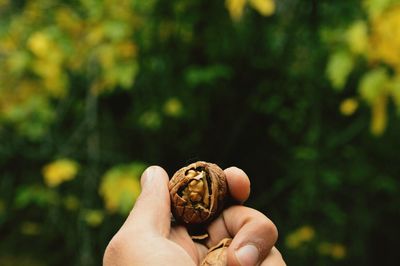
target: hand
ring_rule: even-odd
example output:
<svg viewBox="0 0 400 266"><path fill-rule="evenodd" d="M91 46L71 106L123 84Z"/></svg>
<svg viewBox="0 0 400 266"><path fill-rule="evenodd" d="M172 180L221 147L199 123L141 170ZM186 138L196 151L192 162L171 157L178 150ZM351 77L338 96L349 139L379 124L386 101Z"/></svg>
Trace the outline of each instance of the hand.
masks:
<svg viewBox="0 0 400 266"><path fill-rule="evenodd" d="M205 245L193 241L184 226L171 226L170 219L170 197L168 189L168 175L161 167L151 166L143 174L141 178L142 191L126 221L110 242L106 249L103 260L103 265L108 266L142 265L146 266L153 265L199 265L204 258L209 248L215 245L222 239L228 237L234 238L228 249L228 265L244 265L281 266L286 265L279 252L274 246L277 238L277 230L274 224L263 214L253 209L238 205L230 207L222 212L220 216L208 226L209 238ZM231 196L236 200L242 202L248 198L250 191L250 182L246 174L235 166L225 170Z"/></svg>

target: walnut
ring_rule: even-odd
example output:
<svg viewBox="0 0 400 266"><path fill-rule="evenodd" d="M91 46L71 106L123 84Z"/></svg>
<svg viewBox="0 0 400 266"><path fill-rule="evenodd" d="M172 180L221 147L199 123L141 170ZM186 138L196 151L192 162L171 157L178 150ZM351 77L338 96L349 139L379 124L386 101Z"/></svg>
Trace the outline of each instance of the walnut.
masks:
<svg viewBox="0 0 400 266"><path fill-rule="evenodd" d="M224 238L215 246L209 249L206 256L200 265L203 266L226 266L227 264L227 250L233 239L229 238Z"/></svg>
<svg viewBox="0 0 400 266"><path fill-rule="evenodd" d="M169 183L169 188L171 199L171 209L174 216L177 221L189 225L198 225L205 224L213 220L218 213L222 210L225 199L228 193L228 188L225 173L220 167L215 164L199 161L180 169L174 174Z"/></svg>

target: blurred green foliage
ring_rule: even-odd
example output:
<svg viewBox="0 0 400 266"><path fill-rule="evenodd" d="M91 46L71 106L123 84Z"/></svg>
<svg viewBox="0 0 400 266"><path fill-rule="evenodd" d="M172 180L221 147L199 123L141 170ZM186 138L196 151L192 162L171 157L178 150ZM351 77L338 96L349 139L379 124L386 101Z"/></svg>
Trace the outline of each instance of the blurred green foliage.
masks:
<svg viewBox="0 0 400 266"><path fill-rule="evenodd" d="M247 204L262 211L276 223L280 231L278 246L289 265L396 265L400 255L397 251L399 188L400 124L398 118L400 107L400 0L299 1L243 0L210 1L192 0L119 0L75 0L61 1L39 0L0 0L0 265L100 265L105 246L121 224L140 191L139 177L147 165L160 164L171 174L186 163L200 159L214 162L224 167L235 165L244 169L252 180L252 194Z"/></svg>

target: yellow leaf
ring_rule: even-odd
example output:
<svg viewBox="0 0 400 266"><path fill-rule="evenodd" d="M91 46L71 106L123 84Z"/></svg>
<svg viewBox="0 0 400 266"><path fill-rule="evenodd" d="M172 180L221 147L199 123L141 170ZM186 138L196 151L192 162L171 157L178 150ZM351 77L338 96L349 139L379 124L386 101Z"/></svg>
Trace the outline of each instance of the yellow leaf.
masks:
<svg viewBox="0 0 400 266"><path fill-rule="evenodd" d="M104 219L104 214L102 211L98 210L88 210L84 212L83 220L90 226L95 227L99 226L103 221Z"/></svg>
<svg viewBox="0 0 400 266"><path fill-rule="evenodd" d="M275 2L272 0L249 0L249 4L262 15L264 16L268 16L273 14L275 11Z"/></svg>
<svg viewBox="0 0 400 266"><path fill-rule="evenodd" d="M21 233L25 235L34 236L40 234L41 229L39 224L38 224L34 222L23 222L20 229Z"/></svg>
<svg viewBox="0 0 400 266"><path fill-rule="evenodd" d="M28 40L27 44L29 49L37 56L40 57L45 57L50 49L51 49L51 41L49 37L45 33L39 32L35 32L37 33L32 34Z"/></svg>
<svg viewBox="0 0 400 266"><path fill-rule="evenodd" d="M118 212L125 215L130 211L136 199L140 193L140 184L139 180L142 173L145 169L145 165L141 163L133 163L129 165L122 165L116 166L107 171L103 177L100 186L99 190L99 194L102 196L105 203L105 207L109 212L113 213Z"/></svg>
<svg viewBox="0 0 400 266"><path fill-rule="evenodd" d="M358 106L358 102L356 99L352 98L348 98L344 100L343 100L341 104L340 105L340 109L339 107L341 114L342 114L346 116L350 116L351 115L357 110Z"/></svg>
<svg viewBox="0 0 400 266"><path fill-rule="evenodd" d="M293 233L288 234L285 240L286 245L288 248L295 249L299 247L306 242L308 242L312 240L315 236L315 231L312 227L308 225L305 225L301 227L292 232Z"/></svg>
<svg viewBox="0 0 400 266"><path fill-rule="evenodd" d="M386 10L379 16L373 19L371 29L372 27L371 33L370 44L371 48L369 54L370 60L375 61L380 61L390 65L396 69L394 70L400 71L400 5L396 5Z"/></svg>
<svg viewBox="0 0 400 266"><path fill-rule="evenodd" d="M5 7L9 4L9 0L0 0L0 8L4 8Z"/></svg>
<svg viewBox="0 0 400 266"><path fill-rule="evenodd" d="M104 27L102 24L98 24L88 29L88 33L85 39L85 44L87 44L89 48L90 47L94 47L103 41L103 40L105 36Z"/></svg>
<svg viewBox="0 0 400 266"><path fill-rule="evenodd" d="M232 19L236 21L240 20L241 16L242 18L243 13L246 3L247 0L226 0L225 3L225 5L229 12Z"/></svg>
<svg viewBox="0 0 400 266"><path fill-rule="evenodd" d="M309 241L314 238L315 234L315 233L314 229L310 226L308 225L304 225L306 226L303 226L297 230L297 233L299 237L302 241Z"/></svg>
<svg viewBox="0 0 400 266"><path fill-rule="evenodd" d="M68 159L60 159L55 161L44 166L42 171L46 185L50 187L55 187L66 181L68 181L74 179L78 171L78 165L75 161Z"/></svg>
<svg viewBox="0 0 400 266"><path fill-rule="evenodd" d="M126 41L121 43L120 43L116 49L117 49L120 55L124 58L128 59L133 57L137 55L138 51L138 49L136 45L131 41Z"/></svg>
<svg viewBox="0 0 400 266"><path fill-rule="evenodd" d="M164 107L163 109L165 114L172 117L178 117L182 114L183 110L182 102L177 98L170 98L165 102Z"/></svg>
<svg viewBox="0 0 400 266"><path fill-rule="evenodd" d="M393 1L394 0L365 0L363 1L364 7L367 11L369 16L373 18L381 14Z"/></svg>
<svg viewBox="0 0 400 266"><path fill-rule="evenodd" d="M78 209L80 205L80 201L79 200L76 196L71 195L67 195L63 200L63 204L66 209L70 211L74 211Z"/></svg>
<svg viewBox="0 0 400 266"><path fill-rule="evenodd" d="M387 96L383 94L379 95L374 101L372 105L372 114L371 127L371 131L373 135L377 136L381 135L384 131L386 127L387 123Z"/></svg>
<svg viewBox="0 0 400 266"><path fill-rule="evenodd" d="M389 83L389 77L386 70L383 68L376 68L366 73L362 78L359 84L358 90L363 99L367 101L370 104L374 103L376 98L380 96L382 92Z"/></svg>
<svg viewBox="0 0 400 266"><path fill-rule="evenodd" d="M97 49L97 53L99 61L103 69L108 70L114 67L116 62L116 52L117 52L113 45L109 44L106 44L101 46Z"/></svg>
<svg viewBox="0 0 400 266"><path fill-rule="evenodd" d="M331 250L331 254L332 258L339 260L345 258L346 254L346 247L344 245L337 243L336 243L332 245Z"/></svg>
<svg viewBox="0 0 400 266"><path fill-rule="evenodd" d="M50 62L46 60L38 59L39 60L35 60L32 64L33 69L35 73L45 79L48 78L57 78L61 75L61 70L58 64L55 64Z"/></svg>
<svg viewBox="0 0 400 266"><path fill-rule="evenodd" d="M323 242L318 245L318 252L322 255L329 256L337 260L339 260L345 258L346 254L347 253L346 248L343 244L337 243L336 243Z"/></svg>
<svg viewBox="0 0 400 266"><path fill-rule="evenodd" d="M77 35L84 29L82 21L81 21L76 13L71 9L65 6L64 6L55 11L55 20L59 26L60 28L64 29L69 33L72 35Z"/></svg>
<svg viewBox="0 0 400 266"><path fill-rule="evenodd" d="M291 234L286 237L285 242L286 246L291 249L295 249L299 247L301 244L301 240L296 236L298 235L292 234Z"/></svg>
<svg viewBox="0 0 400 266"><path fill-rule="evenodd" d="M339 90L343 89L344 86L347 80L347 78L351 71L353 70L354 64L352 56L346 51L338 51L333 54L330 57L327 65L326 72L328 78L335 89Z"/></svg>
<svg viewBox="0 0 400 266"><path fill-rule="evenodd" d="M351 51L356 54L362 54L366 52L367 51L368 43L368 30L367 25L365 21L358 21L354 23L353 23L347 31L346 34L346 39Z"/></svg>

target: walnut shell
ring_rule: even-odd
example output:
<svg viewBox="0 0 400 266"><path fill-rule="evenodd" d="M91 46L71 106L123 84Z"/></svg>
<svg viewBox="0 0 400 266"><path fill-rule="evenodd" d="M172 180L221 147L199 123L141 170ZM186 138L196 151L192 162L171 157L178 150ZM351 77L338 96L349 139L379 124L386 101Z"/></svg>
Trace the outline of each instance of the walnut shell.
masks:
<svg viewBox="0 0 400 266"><path fill-rule="evenodd" d="M199 161L179 169L173 176L169 182L169 188L171 200L171 209L174 216L177 221L190 225L197 225L210 222L222 209L226 197L228 193L228 188L225 174L223 170L215 164Z"/></svg>
<svg viewBox="0 0 400 266"><path fill-rule="evenodd" d="M229 238L224 238L215 246L209 249L206 256L200 265L203 266L226 266L227 264L227 250L233 239Z"/></svg>

